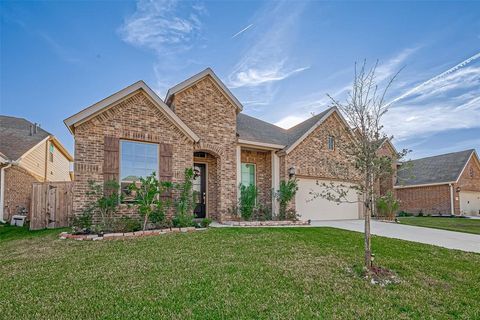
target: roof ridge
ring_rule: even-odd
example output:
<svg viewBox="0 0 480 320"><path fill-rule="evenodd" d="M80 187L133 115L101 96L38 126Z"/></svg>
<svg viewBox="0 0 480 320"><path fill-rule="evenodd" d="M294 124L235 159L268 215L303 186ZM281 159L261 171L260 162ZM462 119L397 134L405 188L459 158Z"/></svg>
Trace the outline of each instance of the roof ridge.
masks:
<svg viewBox="0 0 480 320"><path fill-rule="evenodd" d="M428 159L443 156L460 153L467 152L469 151L471 153L475 151L475 149L471 148L473 149L467 149L459 151L449 152L447 153L430 156L410 160L410 161L414 161Z"/></svg>
<svg viewBox="0 0 480 320"><path fill-rule="evenodd" d="M289 129L285 129L288 130L286 131L291 130L295 128L298 127L308 121L316 117L318 117L320 118L330 111L330 110L335 107L329 107L321 112L310 117L306 119L292 127L290 127ZM312 127L314 125L313 123Z"/></svg>

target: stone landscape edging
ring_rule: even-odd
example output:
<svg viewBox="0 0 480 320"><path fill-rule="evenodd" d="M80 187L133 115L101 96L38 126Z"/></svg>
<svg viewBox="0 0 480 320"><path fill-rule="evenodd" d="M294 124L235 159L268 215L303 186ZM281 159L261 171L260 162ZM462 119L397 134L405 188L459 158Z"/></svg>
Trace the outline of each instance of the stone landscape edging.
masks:
<svg viewBox="0 0 480 320"><path fill-rule="evenodd" d="M286 220L278 221L272 220L268 220L266 221L225 221L221 223L221 224L225 226L246 227L253 227L266 226L264 227L273 226L301 226L308 225L311 223L307 220L308 221L299 221L301 220L295 221Z"/></svg>
<svg viewBox="0 0 480 320"><path fill-rule="evenodd" d="M160 229L140 231L120 233L107 233L102 235L94 234L73 234L66 232L59 233L60 239L87 240L95 241L100 240L112 240L117 239L136 238L148 236L155 236L172 233L184 233L198 231L202 231L207 228L184 227L186 228L176 228Z"/></svg>

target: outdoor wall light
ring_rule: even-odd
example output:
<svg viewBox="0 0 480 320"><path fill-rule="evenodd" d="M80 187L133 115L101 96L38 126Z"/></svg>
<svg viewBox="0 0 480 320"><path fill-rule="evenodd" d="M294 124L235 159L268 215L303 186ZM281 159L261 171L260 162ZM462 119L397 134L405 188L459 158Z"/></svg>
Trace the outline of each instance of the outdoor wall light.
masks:
<svg viewBox="0 0 480 320"><path fill-rule="evenodd" d="M460 192L461 190L460 186L459 188L458 186L456 189L456 192Z"/></svg>
<svg viewBox="0 0 480 320"><path fill-rule="evenodd" d="M296 171L295 167L290 167L288 170L289 178L292 178L294 175L295 177Z"/></svg>

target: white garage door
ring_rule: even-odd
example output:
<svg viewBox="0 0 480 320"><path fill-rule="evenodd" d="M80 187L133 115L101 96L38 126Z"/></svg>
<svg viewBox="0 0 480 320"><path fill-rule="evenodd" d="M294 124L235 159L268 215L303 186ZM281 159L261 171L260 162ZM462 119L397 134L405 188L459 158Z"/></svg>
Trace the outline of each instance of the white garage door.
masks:
<svg viewBox="0 0 480 320"><path fill-rule="evenodd" d="M479 215L480 207L480 192L461 191L460 194L460 210L462 214L467 215Z"/></svg>
<svg viewBox="0 0 480 320"><path fill-rule="evenodd" d="M309 192L320 192L323 188L321 185L323 181L327 184L331 184L331 181L324 181L318 180L320 185L316 185L317 180L315 179L300 178L298 182L298 190L295 199L296 208L301 220L331 220L354 219L359 219L359 206L358 202L350 203L345 203L339 204L319 197L312 200L312 196ZM349 201L356 201L358 197L355 191L350 189L348 196Z"/></svg>

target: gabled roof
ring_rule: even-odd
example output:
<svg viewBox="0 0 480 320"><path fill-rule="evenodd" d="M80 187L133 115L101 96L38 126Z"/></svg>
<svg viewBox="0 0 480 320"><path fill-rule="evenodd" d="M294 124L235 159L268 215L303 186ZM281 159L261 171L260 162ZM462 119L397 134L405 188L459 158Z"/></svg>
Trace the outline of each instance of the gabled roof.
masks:
<svg viewBox="0 0 480 320"><path fill-rule="evenodd" d="M37 125L37 130L35 134L34 130L35 124L23 118L20 118L8 116L0 116L0 161L17 161L28 152L41 143L47 140L51 140L69 161L73 161L73 158L57 138L50 133ZM30 134L32 129L32 134Z"/></svg>
<svg viewBox="0 0 480 320"><path fill-rule="evenodd" d="M138 91L143 91L162 112L180 129L195 142L199 141L199 137L166 105L156 93L147 86L145 82L141 80L133 84L102 100L86 108L74 115L64 120L65 125L69 128L70 132L74 134L75 127L88 120L92 117L106 110L113 105L134 93Z"/></svg>
<svg viewBox="0 0 480 320"><path fill-rule="evenodd" d="M30 128L35 125L24 118L20 118L8 116L0 116L0 152L7 160L15 161L22 157L27 152L44 140L51 136L51 134L45 130L37 126L37 133L30 134Z"/></svg>
<svg viewBox="0 0 480 320"><path fill-rule="evenodd" d="M336 112L348 128L349 128L343 117L335 107L332 107L304 121L289 129L284 129L272 124L241 113L237 117L237 133L240 139L254 142L276 144L288 153L292 150L314 130L320 125L332 114Z"/></svg>
<svg viewBox="0 0 480 320"><path fill-rule="evenodd" d="M223 91L226 96L236 107L238 112L243 111L243 106L239 101L232 93L224 84L213 71L211 68L207 68L202 71L182 82L169 89L166 95L165 102L168 103L172 96L181 91L193 85L205 77L210 76L214 81L217 86Z"/></svg>
<svg viewBox="0 0 480 320"><path fill-rule="evenodd" d="M422 185L455 183L458 179L471 157L475 156L478 158L474 149L471 149L463 151L439 155L413 160L400 166L397 175L398 176L396 187L405 187Z"/></svg>

